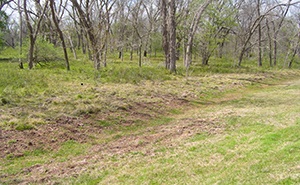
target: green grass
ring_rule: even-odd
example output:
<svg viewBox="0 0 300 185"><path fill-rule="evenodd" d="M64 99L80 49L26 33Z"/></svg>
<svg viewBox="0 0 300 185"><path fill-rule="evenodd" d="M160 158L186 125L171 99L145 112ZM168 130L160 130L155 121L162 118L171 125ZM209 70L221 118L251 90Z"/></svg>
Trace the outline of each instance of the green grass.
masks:
<svg viewBox="0 0 300 185"><path fill-rule="evenodd" d="M21 131L34 129L34 126L29 124L18 124L15 128L16 130Z"/></svg>
<svg viewBox="0 0 300 185"><path fill-rule="evenodd" d="M223 120L228 128L226 132L218 135L197 134L188 140L182 140L173 147L169 148L162 148L155 151L155 155L138 155L133 158L129 156L124 157L120 156L113 160L111 166L102 170L95 170L90 173L93 174L87 180L85 174L81 177L87 182L98 177L101 179L100 184L104 184L108 183L115 184L139 184L143 183L150 184L213 184L217 183L228 184L296 184L300 183L299 171L300 151L300 140L299 135L300 127L298 123L299 119L293 121L289 121L297 111L297 104L292 104L289 100L298 101L298 96L293 96L288 93L289 89L298 89L293 84L293 88L284 89L283 87L279 92L277 87L247 95L241 102L234 101L229 102L225 105L211 105L214 111L210 112L208 108L197 109L198 114L191 113L197 117L210 116L223 111L227 110L238 103L248 104L242 107L237 107L233 109L234 114L238 114L242 112L245 107L250 109L244 114L227 117ZM279 116L274 118L271 114L263 114L274 109L280 109L284 105L288 105ZM271 102L280 97L286 100L279 103ZM260 98L266 98L262 107ZM189 117L192 115L185 112L185 116ZM268 119L272 119L272 123L268 122ZM81 176L76 179L80 182ZM283 94L288 96L281 96L277 94ZM105 173L105 177L100 175Z"/></svg>
<svg viewBox="0 0 300 185"><path fill-rule="evenodd" d="M65 161L69 159L69 157L75 157L81 155L85 153L87 148L90 146L82 144L75 142L77 141L69 140L62 144L60 148L57 152L52 153L52 158L59 158L60 161Z"/></svg>
<svg viewBox="0 0 300 185"><path fill-rule="evenodd" d="M6 184L21 183L27 180L34 185L42 183L41 179L50 179L53 183L70 184L296 184L300 183L300 170L299 163L300 141L299 134L300 130L299 101L300 82L290 79L299 79L298 66L290 70L266 67L259 68L247 61L239 68L233 67L233 61L229 59L212 59L209 66L198 65L197 60L192 67L187 78L184 69L179 62L177 74L171 74L163 68L162 57L143 59L143 67L139 69L137 60L129 61L127 55L123 62L111 55L108 61L108 67L96 72L92 67L92 63L81 55L81 59L71 61L71 71L65 71L63 61L50 62L42 66L37 66L32 70L19 70L16 62L0 61L0 129L5 130L29 131L47 123L54 124L60 116L69 116L102 129L96 134L91 135L91 140L81 143L72 140L61 143L54 152L41 148L25 152L20 157L9 155L0 162L0 183ZM13 145L19 142L15 139L10 139L7 144ZM287 80L292 83L283 82Z"/></svg>

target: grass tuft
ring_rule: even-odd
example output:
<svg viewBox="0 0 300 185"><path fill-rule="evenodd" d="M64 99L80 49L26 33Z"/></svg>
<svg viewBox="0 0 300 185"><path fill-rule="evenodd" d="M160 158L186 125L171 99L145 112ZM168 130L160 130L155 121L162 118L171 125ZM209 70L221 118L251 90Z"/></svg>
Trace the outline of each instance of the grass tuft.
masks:
<svg viewBox="0 0 300 185"><path fill-rule="evenodd" d="M30 130L31 130L35 128L33 125L25 123L19 123L15 126L15 130L21 131Z"/></svg>

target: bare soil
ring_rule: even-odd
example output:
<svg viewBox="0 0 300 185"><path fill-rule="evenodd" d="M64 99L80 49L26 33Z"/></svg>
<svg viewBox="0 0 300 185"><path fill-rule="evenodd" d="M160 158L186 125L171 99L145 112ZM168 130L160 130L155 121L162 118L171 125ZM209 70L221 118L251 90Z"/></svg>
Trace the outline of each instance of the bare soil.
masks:
<svg viewBox="0 0 300 185"><path fill-rule="evenodd" d="M135 105L125 109L122 108L115 112L98 113L92 114L87 114L80 117L76 117L62 116L46 124L40 125L36 125L33 129L20 131L16 130L4 130L0 129L0 158L11 157L19 157L24 156L24 153L36 150L37 149L53 151L59 149L62 143L71 140L81 143L91 142L101 134L104 129L110 129L109 127L105 127L96 123L100 120L115 121L120 126L130 126L138 120L144 122L155 118L164 113L171 108L177 108L188 104L188 101L182 99L164 98L165 103L167 107L150 103L136 103ZM109 120L117 117L120 120Z"/></svg>
<svg viewBox="0 0 300 185"><path fill-rule="evenodd" d="M125 155L136 152L143 153L143 155L156 155L154 145L161 144L167 147L173 147L176 141L188 138L196 134L202 133L211 134L218 134L223 132L225 128L216 118L206 119L191 119L183 118L168 124L147 127L147 121L154 119L160 114L164 113L163 110L167 111L166 107L160 109L156 106L157 113L154 112L150 115L140 112L147 112L144 110L154 106L150 104L140 103L129 109L123 109L114 113L88 115L78 118L63 116L51 123L36 126L34 129L22 131L10 130L1 130L1 143L0 148L1 154L1 158L8 157L22 157L29 151L33 151L37 149L52 151L58 150L64 142L71 140L81 143L89 143L105 135L104 131L112 128L106 127L102 127L93 122L97 120L119 115L127 115L120 124L123 126L129 126L135 122L132 120L142 120L146 125L144 129L139 132L143 133L125 135L115 139L99 144L94 144L89 150L88 155L84 155L73 158L69 161L63 162L52 162L45 164L34 165L28 168L23 169L17 176L22 176L22 180L15 179L16 175L11 176L3 174L0 178L11 179L16 180L10 183L21 184L36 183L53 184L53 178L74 177L84 172L95 164L102 160L107 156L121 155ZM182 99L168 99L166 103L169 108L191 108L188 102Z"/></svg>
<svg viewBox="0 0 300 185"><path fill-rule="evenodd" d="M85 172L89 169L94 168L94 164L99 164L108 156L112 156L119 155L117 156L127 155L131 153L142 153L142 155L155 156L156 154L154 145L159 144L167 147L174 147L179 140L186 139L196 134L204 133L211 134L220 134L224 131L225 126L221 124L215 119L210 120L202 119L197 120L187 119L183 119L169 125L164 125L148 128L143 134L135 135L130 135L124 136L116 140L102 144L93 145L93 147L89 149L88 155L83 155L64 162L53 162L41 165L34 165L23 170L19 175L23 176L22 180L15 183L20 184L26 184L30 183L45 184L53 184L53 178L60 178L75 177ZM72 133L77 133L77 135L73 134L71 139L80 138L75 141L82 142L87 142L87 137L84 133L74 129ZM54 144L49 145L54 149L59 149L59 142L67 141L66 140L71 137L69 136L66 129L61 139ZM77 123L69 124L68 126L78 127L78 120L76 120ZM98 129L100 135L102 129ZM57 125L57 127L62 126L66 126L64 125ZM43 141L47 141L46 137ZM103 163L103 168L106 166ZM37 139L36 137L31 140ZM6 178L10 178L7 175ZM26 142L24 138L24 142Z"/></svg>

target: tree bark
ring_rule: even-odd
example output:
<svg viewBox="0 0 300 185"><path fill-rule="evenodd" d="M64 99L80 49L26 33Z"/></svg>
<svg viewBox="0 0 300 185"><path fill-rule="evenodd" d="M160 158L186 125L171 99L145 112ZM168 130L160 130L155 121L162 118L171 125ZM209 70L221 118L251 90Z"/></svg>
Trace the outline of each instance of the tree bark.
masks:
<svg viewBox="0 0 300 185"><path fill-rule="evenodd" d="M283 16L280 21L278 27L277 31L274 24L274 28L275 31L274 36L274 50L273 50L274 52L273 57L274 55L273 63L274 61L274 66L278 65L277 64L277 52L278 48L277 50L278 46L277 48L278 43L277 38L280 30L283 24L283 22L287 14L290 7L291 3L292 0L288 0L287 5L287 7L284 13L283 12Z"/></svg>
<svg viewBox="0 0 300 185"><path fill-rule="evenodd" d="M18 5L19 21L20 26L19 37L19 65L20 69L24 69L24 66L22 60L22 49L23 43L22 45L23 37L23 21L22 17L21 4L20 0L18 0Z"/></svg>
<svg viewBox="0 0 300 185"><path fill-rule="evenodd" d="M170 65L169 56L169 41L168 24L168 13L167 0L161 0L161 5L162 23L162 36L163 34L162 46L164 51L165 61L165 68L168 69L169 69Z"/></svg>
<svg viewBox="0 0 300 185"><path fill-rule="evenodd" d="M175 18L176 11L176 7L175 0L170 0L170 4L169 19L169 33L170 37L169 46L169 56L170 68L170 72L175 73L176 71L176 21L175 23L176 16Z"/></svg>
<svg viewBox="0 0 300 185"><path fill-rule="evenodd" d="M296 45L293 49L293 54L288 64L288 68L291 68L294 61L296 55L299 50L300 40L300 32L298 32L296 37L297 37Z"/></svg>
<svg viewBox="0 0 300 185"><path fill-rule="evenodd" d="M288 4L279 4L275 5L266 11L265 12L265 13L257 17L251 24L250 28L246 34L245 38L246 38L244 43L243 44L241 52L239 58L238 66L242 66L241 65L243 58L244 55L247 50L247 45L248 45L251 38L257 29L261 24L261 21L273 10L278 7L283 6L289 6L291 0L289 0ZM276 56L275 55L277 48L277 43L274 42L274 60L276 60Z"/></svg>
<svg viewBox="0 0 300 185"><path fill-rule="evenodd" d="M192 60L192 51L193 39L198 27L198 25L203 14L205 10L208 6L213 0L206 0L204 4L198 8L196 13L193 19L189 29L188 35L188 39L186 45L185 57L184 63L186 68L189 68L190 65Z"/></svg>
<svg viewBox="0 0 300 185"><path fill-rule="evenodd" d="M29 13L27 9L27 5L26 0L24 0L23 3L25 18L28 30L29 30L29 39L30 44L28 54L28 65L29 69L32 69L34 65L33 66L34 54L34 48L37 36L40 28L41 22L43 18L43 16L46 10L48 5L48 1L47 0L43 9L38 18L35 31L34 30L31 24L29 16Z"/></svg>
<svg viewBox="0 0 300 185"><path fill-rule="evenodd" d="M138 49L139 61L139 67L142 67L142 44L140 44Z"/></svg>
<svg viewBox="0 0 300 185"><path fill-rule="evenodd" d="M258 25L258 66L261 67L262 65L262 40L261 42L262 35L261 22L259 22ZM260 0L257 0L257 9L258 17L262 16L261 15L260 11L260 7L261 5Z"/></svg>
<svg viewBox="0 0 300 185"><path fill-rule="evenodd" d="M131 44L130 53L130 59L132 62L133 58L133 46Z"/></svg>
<svg viewBox="0 0 300 185"><path fill-rule="evenodd" d="M54 2L55 1L50 0L50 6L52 15L52 19L54 23L60 38L60 40L61 40L64 53L66 68L69 72L70 68L69 59L68 57L67 48L66 46L64 37L59 25L58 20L55 9Z"/></svg>
<svg viewBox="0 0 300 185"><path fill-rule="evenodd" d="M68 38L71 48L74 58L75 59L77 59L77 55L76 48L73 43L71 36L69 34Z"/></svg>
<svg viewBox="0 0 300 185"><path fill-rule="evenodd" d="M88 12L86 14L76 0L71 0L72 3L74 7L77 11L78 12L80 21L82 25L85 29L87 33L92 49L92 59L94 62L94 68L97 70L101 69L100 68L100 54L101 52L99 48L97 40L95 36L96 33L92 26L92 23L89 16L90 16ZM85 3L88 4L88 2ZM87 7L86 7L87 9L89 8Z"/></svg>
<svg viewBox="0 0 300 185"><path fill-rule="evenodd" d="M272 68L273 64L272 59L273 58L272 53L272 40L271 36L269 22L267 18L266 22L267 32L269 43L269 63Z"/></svg>

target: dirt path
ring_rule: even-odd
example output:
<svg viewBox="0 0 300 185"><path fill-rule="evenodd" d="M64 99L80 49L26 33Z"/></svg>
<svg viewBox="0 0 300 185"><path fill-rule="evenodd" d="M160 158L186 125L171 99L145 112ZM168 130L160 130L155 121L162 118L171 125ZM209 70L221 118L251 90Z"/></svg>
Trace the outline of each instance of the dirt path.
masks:
<svg viewBox="0 0 300 185"><path fill-rule="evenodd" d="M166 155L163 150L179 150L180 147L187 146L194 146L190 139L198 136L211 138L210 143L216 143L225 138L229 132L242 126L245 123L236 123L239 121L255 120L274 127L283 128L294 124L300 117L296 112L292 112L287 116L285 110L295 107L300 106L300 80L294 80L278 85L261 89L247 90L243 89L223 96L203 105L198 105L191 108L184 112L177 115L170 116L170 122L166 124L160 124L143 128L139 128L133 131L129 134L111 133L105 132L101 129L89 128L85 131L91 131L96 138L92 144L88 144L85 151L81 154L64 158L63 160L59 157L55 158L55 155L40 154L36 156L19 156L21 159L14 162L27 161L23 163L34 163L33 165L21 166L21 172L11 173L5 173L1 172L0 179L11 184L20 184L37 183L52 184L56 182L61 183L63 179L75 178L87 173L93 173L94 170L103 171L120 166L125 165L126 161L145 160L149 160L153 157ZM70 123L59 123L58 127L36 130L35 134L44 134L41 132L60 133L59 127L63 127L68 128L69 132L61 137L67 140L71 138L80 143L90 142L89 135L80 134L77 128L84 129L78 120L70 120ZM119 183L110 177L103 180L102 183ZM122 162L113 162L113 158L122 159ZM285 114L281 118L276 118L277 114ZM48 137L48 142L52 142L53 137ZM98 143L102 138L105 142ZM27 147L31 147L30 142ZM40 162L36 162L39 158ZM229 124L234 121L234 124Z"/></svg>

